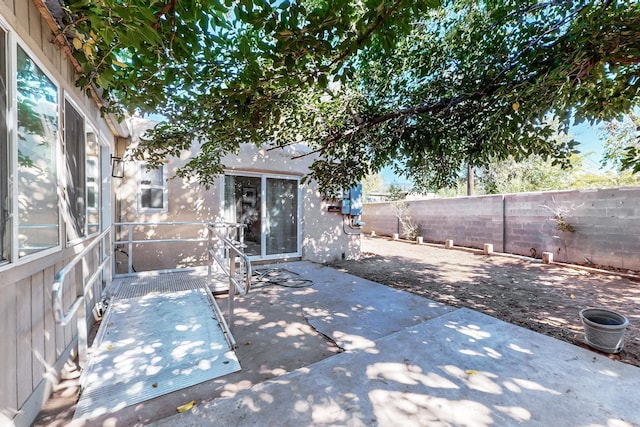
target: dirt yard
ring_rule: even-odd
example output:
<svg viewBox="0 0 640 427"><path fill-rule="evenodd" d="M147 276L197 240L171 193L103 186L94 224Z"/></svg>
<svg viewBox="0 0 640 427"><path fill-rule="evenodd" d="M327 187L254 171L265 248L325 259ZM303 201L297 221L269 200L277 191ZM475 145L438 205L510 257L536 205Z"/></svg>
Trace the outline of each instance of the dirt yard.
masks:
<svg viewBox="0 0 640 427"><path fill-rule="evenodd" d="M456 307L467 307L514 324L590 349L584 342L583 330L578 312L585 307L604 307L615 310L627 317L630 323L626 333L624 350L608 357L640 367L640 282L632 278L624 278L608 272L598 273L556 265L546 265L527 259L493 255L489 256L473 251L455 249L449 250L433 245L417 245L411 242L393 241L383 237L362 237L362 259L355 261L343 261L332 264L334 268L396 288L404 290Z"/></svg>

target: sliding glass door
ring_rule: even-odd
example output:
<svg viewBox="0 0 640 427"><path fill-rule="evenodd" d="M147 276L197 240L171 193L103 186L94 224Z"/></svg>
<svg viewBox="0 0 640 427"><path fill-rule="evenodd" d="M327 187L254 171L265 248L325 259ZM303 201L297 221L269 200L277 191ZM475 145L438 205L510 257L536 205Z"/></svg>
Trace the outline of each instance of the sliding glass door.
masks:
<svg viewBox="0 0 640 427"><path fill-rule="evenodd" d="M251 256L262 258L280 258L284 256L299 256L299 183L298 179L262 175L258 176L225 175L224 186L224 214L227 221L242 223L247 226L245 233L246 253Z"/></svg>
<svg viewBox="0 0 640 427"><path fill-rule="evenodd" d="M260 256L262 253L262 240L261 231L262 227L261 200L262 186L260 177L253 177L225 175L225 221L240 223L246 225L245 233L246 253L251 256Z"/></svg>
<svg viewBox="0 0 640 427"><path fill-rule="evenodd" d="M266 222L265 227L266 255L274 255L279 254L294 253L298 251L298 185L297 181L288 179L266 178L266 185L265 193L266 201Z"/></svg>

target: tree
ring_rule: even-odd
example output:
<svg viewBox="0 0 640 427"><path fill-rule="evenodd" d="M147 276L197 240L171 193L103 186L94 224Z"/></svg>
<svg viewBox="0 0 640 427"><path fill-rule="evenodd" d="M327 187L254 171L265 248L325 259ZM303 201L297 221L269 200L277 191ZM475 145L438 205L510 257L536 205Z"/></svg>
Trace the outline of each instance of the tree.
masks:
<svg viewBox="0 0 640 427"><path fill-rule="evenodd" d="M609 171L602 173L598 173L585 170L583 166L583 155L575 154L570 157L570 168L563 168L558 165L552 165L552 161L543 159L535 154L524 161L516 162L512 159L497 162L488 169L482 171L479 180L484 194L499 194L525 192L559 190L599 188L615 187L629 185L637 185L640 177L634 178L630 172L617 172Z"/></svg>
<svg viewBox="0 0 640 427"><path fill-rule="evenodd" d="M512 156L502 159L497 159L481 169L480 179L479 180L485 194L497 194L566 189L571 188L574 181L573 172L581 169L582 159L576 154L572 154L569 158L569 168L564 168L560 165L554 164L553 160L537 154L533 154L517 160ZM548 143L561 149L573 141L573 137L562 130L562 126L558 119L547 116L543 121L544 125L549 127L553 132L547 139Z"/></svg>
<svg viewBox="0 0 640 427"><path fill-rule="evenodd" d="M634 172L640 172L640 164L633 159L637 157L640 159L640 116L637 111L632 111L619 120L615 120L605 123L603 127L605 139L604 145L605 149L603 157L603 165L612 165L619 171L627 169L634 169Z"/></svg>
<svg viewBox="0 0 640 427"><path fill-rule="evenodd" d="M566 166L575 145L573 140L559 146L548 142L552 129L541 120L548 114L556 115L565 129L572 120L600 120L616 116L637 103L640 50L640 5L633 1L575 1L493 0L479 3L471 0L450 0L434 10L435 1L389 0L310 0L306 1L226 0L147 2L140 0L104 0L100 2L72 1L68 6L69 14L60 19L63 35L75 48L74 54L84 71L78 83L83 86L92 83L131 108L159 111L168 121L155 129L137 152L153 164L190 147L195 138L201 143L202 151L183 168L182 175L195 175L205 184L210 184L214 175L222 171L221 155L236 151L242 142L280 146L303 141L321 155L313 164L311 176L329 193L344 188L392 163L421 188L438 188L454 182L463 163L478 167L512 156L517 161L536 154Z"/></svg>
<svg viewBox="0 0 640 427"><path fill-rule="evenodd" d="M606 171L602 173L597 173L579 170L571 174L573 177L573 183L572 188L579 189L616 187L625 186L635 186L640 185L640 175L635 175L628 171L615 172L613 171Z"/></svg>
<svg viewBox="0 0 640 427"><path fill-rule="evenodd" d="M527 159L517 162L510 158L496 163L489 169L484 171L480 179L485 194L498 194L567 189L572 183L571 171L557 166L552 166L550 160L546 160L536 154Z"/></svg>
<svg viewBox="0 0 640 427"><path fill-rule="evenodd" d="M637 94L638 45L616 36L619 32L626 35L638 29L638 4L587 2L492 2L492 7L473 7L470 3L455 2L415 29L414 33L400 42L394 55L364 53L368 61L364 73L368 88L386 109L367 122L384 123L395 138L375 147L375 152L405 159L404 174L413 177L421 187L436 188L454 183L465 161L476 167L512 156L517 162L534 154L552 158L554 163L567 165L575 146L572 140L557 145L550 140L556 128L542 119L550 113L560 118L560 130L566 130L572 116L578 118L603 119L627 109ZM615 75L608 71L618 65Z"/></svg>
<svg viewBox="0 0 640 427"><path fill-rule="evenodd" d="M398 201L403 200L406 196L406 191L405 191L399 186L395 184L391 184L387 189L387 195L386 199L390 201Z"/></svg>
<svg viewBox="0 0 640 427"><path fill-rule="evenodd" d="M383 179L381 174L377 173L363 177L365 178L362 181L363 200L368 201L373 193L380 193L382 190Z"/></svg>

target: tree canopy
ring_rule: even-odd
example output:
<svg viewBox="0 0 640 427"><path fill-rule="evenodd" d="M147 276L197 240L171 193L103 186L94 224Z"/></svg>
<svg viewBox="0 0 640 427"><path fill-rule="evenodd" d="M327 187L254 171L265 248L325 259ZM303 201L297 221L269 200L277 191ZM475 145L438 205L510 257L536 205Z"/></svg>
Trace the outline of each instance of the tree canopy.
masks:
<svg viewBox="0 0 640 427"><path fill-rule="evenodd" d="M638 111L632 111L620 119L607 122L603 127L605 140L604 145L605 149L603 159L604 165L609 165L613 166L620 171L627 169L632 169L634 173L640 172L640 115Z"/></svg>
<svg viewBox="0 0 640 427"><path fill-rule="evenodd" d="M485 0L416 1L412 0L169 0L157 1L127 0L69 1L66 15L58 22L83 69L78 85L94 84L115 100L113 111L121 104L131 110L160 113L168 119L154 130L139 150L154 164L199 142L202 150L179 173L196 176L206 185L222 170L221 155L237 151L241 142L275 147L304 142L320 155L314 162L311 175L326 193L345 188L391 163L423 189L441 187L454 181L462 165L483 166L508 158L523 159L533 154L567 165L576 142L555 143L549 139L554 131L548 116L558 117L561 130L575 121L617 118L637 104L640 81L640 5L637 1Z"/></svg>

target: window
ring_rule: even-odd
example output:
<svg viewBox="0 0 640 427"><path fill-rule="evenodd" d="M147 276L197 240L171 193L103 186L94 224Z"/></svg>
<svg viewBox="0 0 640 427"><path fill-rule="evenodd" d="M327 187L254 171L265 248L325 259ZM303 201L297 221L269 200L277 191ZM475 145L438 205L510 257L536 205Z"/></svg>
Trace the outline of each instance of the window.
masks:
<svg viewBox="0 0 640 427"><path fill-rule="evenodd" d="M20 257L59 245L59 205L57 187L56 154L58 136L58 90L56 86L19 45L17 51L17 103L18 125L17 133L18 143L17 173L18 249Z"/></svg>
<svg viewBox="0 0 640 427"><path fill-rule="evenodd" d="M64 116L64 139L66 170L66 183L65 187L69 217L67 224L67 241L72 241L86 236L86 225L87 215L85 150L86 152L85 133L85 125L83 116L75 110L69 101L65 99Z"/></svg>
<svg viewBox="0 0 640 427"><path fill-rule="evenodd" d="M95 132L87 132L86 143L87 154L86 163L87 211L87 225L89 234L97 233L100 229L100 163L99 154L100 150Z"/></svg>
<svg viewBox="0 0 640 427"><path fill-rule="evenodd" d="M68 240L76 240L100 231L101 198L100 190L100 148L96 134L90 130L80 109L75 108L70 100L62 101L60 88L27 49L12 41L10 34L0 26L0 264L17 261L21 258L59 248L63 237L60 228L61 209L63 209ZM60 193L60 183L65 189Z"/></svg>
<svg viewBox="0 0 640 427"><path fill-rule="evenodd" d="M65 189L66 193L69 217L67 227L67 240L72 241L100 231L100 173L99 146L95 132L86 129L87 125L84 118L73 106L69 101L65 99L65 126L64 130L65 140L66 182Z"/></svg>
<svg viewBox="0 0 640 427"><path fill-rule="evenodd" d="M167 190L165 185L166 181L166 164L157 169L148 168L146 164L140 164L140 170L138 206L141 212L148 211L155 211L159 212L167 210Z"/></svg>
<svg viewBox="0 0 640 427"><path fill-rule="evenodd" d="M10 260L11 240L10 218L9 181L10 173L8 137L7 130L7 80L6 57L7 53L6 34L0 27L0 263Z"/></svg>

